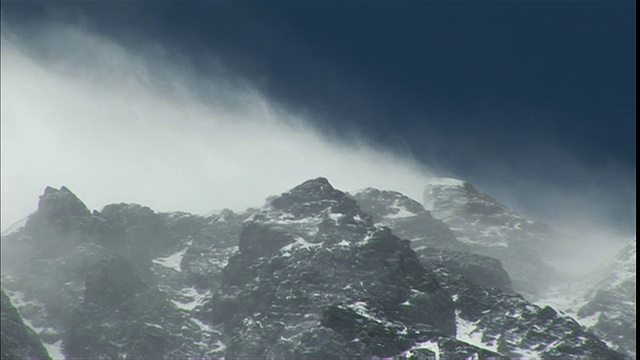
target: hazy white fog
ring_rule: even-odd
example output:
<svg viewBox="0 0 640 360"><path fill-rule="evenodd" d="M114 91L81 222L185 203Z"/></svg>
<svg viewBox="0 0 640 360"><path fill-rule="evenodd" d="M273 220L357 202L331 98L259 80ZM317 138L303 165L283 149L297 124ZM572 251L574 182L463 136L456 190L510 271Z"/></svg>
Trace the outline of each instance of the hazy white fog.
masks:
<svg viewBox="0 0 640 360"><path fill-rule="evenodd" d="M134 202L144 204L160 211L178 210L205 213L225 207L237 209L261 205L267 196L280 193L309 178L325 176L339 189L354 190L368 186L397 189L419 200L427 171L421 165L375 148L354 135L351 143L337 143L318 134L305 121L269 103L249 86L239 81L217 77L198 79L188 67L152 44L149 51L132 54L107 39L68 28L54 27L38 35L29 46L23 46L4 29L2 33L2 107L1 111L2 211L1 225L3 229L36 209L38 197L47 185L69 187L93 210L114 202Z"/></svg>
<svg viewBox="0 0 640 360"><path fill-rule="evenodd" d="M183 211L205 213L226 207L239 210L251 206L260 206L266 197L283 192L309 178L325 176L338 188L352 192L369 186L400 191L419 200L426 178L432 175L430 171L406 156L391 153L351 133L348 142L326 138L313 128L310 121L269 102L247 83L232 77L213 74L208 78L199 77L178 54L172 54L155 44L146 44L134 54L105 38L72 28L51 26L42 29L25 44L8 29L2 28L1 174L1 228L5 229L36 209L39 195L47 185L69 187L93 210L115 202L133 202L147 205L158 211ZM581 233L584 242L577 259L564 263L565 267L593 266L591 259L614 253L621 244L610 242L610 229L590 228L591 219L584 218L580 227L570 226L564 230ZM533 186L532 190L553 201L549 206L565 206L568 216L582 209L559 194Z"/></svg>

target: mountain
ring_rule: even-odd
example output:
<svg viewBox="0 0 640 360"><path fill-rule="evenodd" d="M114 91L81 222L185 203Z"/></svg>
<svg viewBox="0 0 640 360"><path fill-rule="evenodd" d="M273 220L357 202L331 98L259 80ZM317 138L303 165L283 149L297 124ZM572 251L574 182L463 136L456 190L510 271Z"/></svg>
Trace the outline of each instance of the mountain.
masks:
<svg viewBox="0 0 640 360"><path fill-rule="evenodd" d="M613 348L636 358L636 243L635 239L622 249L621 249L615 259L567 287L558 288L551 291L549 297L541 300L540 303L546 303L577 319L584 327L604 340Z"/></svg>
<svg viewBox="0 0 640 360"><path fill-rule="evenodd" d="M441 335L454 337L455 333L454 303L432 274L427 273L406 241L399 240L386 228L374 228L370 216L362 211L353 199L331 186L325 178L308 181L272 200L267 208L248 219L240 236L239 252L231 258L224 272L223 285L211 302L212 321L224 324L225 332L232 335L226 356L230 358L307 358L392 356L408 348L419 339L425 340Z"/></svg>
<svg viewBox="0 0 640 360"><path fill-rule="evenodd" d="M490 302L503 301L510 303L509 307L520 307L526 314L527 302L508 295L514 293L509 276L502 266L501 261L487 256L472 253L477 247L458 241L452 231L440 220L436 219L419 203L398 192L368 188L354 195L361 208L371 214L375 223L391 227L393 233L412 241L411 245L419 255L425 267L437 270L444 268L445 279L455 278L464 280L462 286L454 281L450 286L455 289L462 289L466 294L477 285L484 287L483 291L474 294L472 301L479 303L486 300ZM490 333L496 334L498 338L508 325L503 323L503 313L487 303L484 313L484 318L472 318L467 320L476 334L491 339ZM625 271L620 271L610 265L609 273L616 274L623 273L627 276L635 273L635 263L629 263L632 258L634 262L636 257L627 255ZM635 299L623 298L610 302L630 306L632 302L635 315ZM482 346L496 349L499 340L486 340ZM522 356L542 356L539 352L521 351ZM451 180L439 180L440 184L465 185ZM628 331L621 338L635 339L635 334ZM606 340L610 332L602 331L597 334ZM628 348L612 345L621 351L630 354ZM503 239L485 239L489 240L508 242L509 238L506 234ZM542 300L543 305L557 306L558 304ZM551 293L556 287L549 286L543 290ZM499 207L508 214L514 214L504 206ZM460 196L460 192L452 191L449 195ZM484 291L493 291L492 296L486 296ZM544 310L552 314L556 311L549 308ZM575 312L571 315L580 319L582 324L582 320ZM590 278L588 284L598 283ZM454 297L458 297L457 290L453 290ZM632 351L635 351L635 340L633 340ZM513 311L498 307L504 312ZM576 323L571 323L572 328L576 328ZM492 199L487 196L482 196L486 199Z"/></svg>
<svg viewBox="0 0 640 360"><path fill-rule="evenodd" d="M125 357L132 358L165 356L175 358L219 356L224 353L224 344L218 340L224 335L198 319L197 310L218 282L216 277L237 244L237 233L244 216L228 212L206 218L182 213L157 213L147 207L135 204L109 204L101 211L90 211L68 188L47 188L40 198L38 211L30 215L24 227L2 238L2 285L12 296L24 299L17 310L41 329L39 335L46 344L62 344L63 353L70 358Z"/></svg>
<svg viewBox="0 0 640 360"><path fill-rule="evenodd" d="M564 280L562 275L547 263L544 259L558 256L562 236L547 225L525 218L494 199L490 196L479 191L469 182L446 178L435 178L428 182L424 191L424 205L435 217L448 225L458 240L464 243L472 252L489 256L500 260L511 277L514 290L532 301L546 296L547 288Z"/></svg>
<svg viewBox="0 0 640 360"><path fill-rule="evenodd" d="M404 239L410 240L412 248L419 254L422 259L430 264L440 264L447 268L449 272L460 275L477 284L488 287L496 287L508 292L513 292L510 278L499 260L486 256L475 254L470 246L459 241L451 230L443 221L436 219L418 202L398 192L369 188L355 194L354 198L361 208L372 215L374 223L391 228L394 234Z"/></svg>
<svg viewBox="0 0 640 360"><path fill-rule="evenodd" d="M597 335L615 349L634 357L636 352L635 299L635 241L620 251L616 259L577 281L567 281L568 278L546 264L567 255L566 250L579 245L577 241L560 234L548 226L525 218L489 196L476 190L470 183L453 179L431 179L424 191L425 207L430 209L433 215L447 224L459 240L468 246L468 251L487 255L500 260L512 279L514 290L541 305L549 305L574 318L586 329Z"/></svg>
<svg viewBox="0 0 640 360"><path fill-rule="evenodd" d="M596 280L591 288L585 292L583 299L587 300L583 305L577 308L577 317L581 323L587 323L587 319L593 319L593 323L587 329L609 342L613 348L636 357L636 244L635 240L621 250L615 260L603 267L601 271L595 274Z"/></svg>
<svg viewBox="0 0 640 360"><path fill-rule="evenodd" d="M454 232L415 202L397 193L368 191L366 196L351 196L333 187L326 178L311 179L272 199L263 208L237 213L229 211L203 216L180 213L159 213L137 204L113 204L92 212L68 188L46 188L37 208L23 227L2 237L2 286L14 301L21 316L34 324L42 341L50 346L57 344L67 358L280 358L370 358L374 357L443 358L499 358L518 357L625 359L570 318L547 307L538 307L513 291L509 277L498 260L469 252L469 245L457 240ZM393 218L396 225L382 224Z"/></svg>
<svg viewBox="0 0 640 360"><path fill-rule="evenodd" d="M0 327L0 358L5 359L50 359L48 353L37 334L23 322L23 320L16 309L12 304L8 297L3 290L0 294L1 298L1 307L0 314L1 318Z"/></svg>

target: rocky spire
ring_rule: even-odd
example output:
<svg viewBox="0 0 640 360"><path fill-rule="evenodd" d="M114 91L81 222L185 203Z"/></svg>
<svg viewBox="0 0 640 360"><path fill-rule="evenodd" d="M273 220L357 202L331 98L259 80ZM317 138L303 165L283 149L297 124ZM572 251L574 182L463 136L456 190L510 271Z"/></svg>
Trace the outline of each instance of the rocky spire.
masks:
<svg viewBox="0 0 640 360"><path fill-rule="evenodd" d="M67 187L63 186L59 189L47 186L42 194L39 198L38 210L34 213L30 215L24 227L27 232L31 234L41 233L50 235L62 233L67 233L78 229L85 223L85 218L90 218L92 214L83 202L72 192Z"/></svg>
<svg viewBox="0 0 640 360"><path fill-rule="evenodd" d="M49 216L53 217L62 215L67 216L86 216L90 215L90 211L82 201L71 191L63 185L59 190L49 186L44 189L44 194L39 197L38 213L44 216Z"/></svg>

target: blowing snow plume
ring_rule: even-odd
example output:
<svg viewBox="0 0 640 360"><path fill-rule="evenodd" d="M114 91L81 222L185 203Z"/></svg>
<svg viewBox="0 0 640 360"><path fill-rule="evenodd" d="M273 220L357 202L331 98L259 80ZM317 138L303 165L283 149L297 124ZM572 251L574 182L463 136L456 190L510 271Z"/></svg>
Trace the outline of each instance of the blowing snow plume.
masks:
<svg viewBox="0 0 640 360"><path fill-rule="evenodd" d="M105 38L74 28L51 26L27 41L4 29L2 35L2 229L33 211L33 196L49 185L65 184L84 196L91 209L112 202L127 201L147 204L159 210L184 210L202 214L223 206L239 209L258 204L261 200L307 178L326 176L343 188L352 190L369 186L397 189L419 198L427 171L422 165L372 146L354 133L346 143L331 140L312 128L308 121L271 103L245 83L213 74L208 78L199 78L186 62L181 62L179 54L167 54L156 44L145 45L135 53Z"/></svg>
<svg viewBox="0 0 640 360"><path fill-rule="evenodd" d="M209 55L210 70L204 78L185 57L153 41L137 41L135 46L126 46L86 29L49 23L36 26L28 32L13 32L11 27L2 25L2 120L1 124L2 196L1 228L6 229L35 209L34 196L48 185L66 185L82 196L90 208L99 208L111 202L133 202L145 204L160 211L181 210L202 214L224 207L239 209L257 205L264 199L306 179L324 175L342 189L353 191L368 187L400 191L414 199L421 199L425 183L432 173L424 164L413 159L410 151L393 152L354 131L344 130L340 136L334 136L340 129L324 129L314 117L290 111L257 91L250 81L225 69L214 53ZM612 255L620 244L611 245L612 239L621 236L603 226L607 205L588 202L588 197L576 201L577 188L566 194L522 178L523 185L516 185L520 193L501 182L479 184L510 200L508 204L528 215L527 204L519 201L524 193L535 193L560 215L552 225L590 241L573 263L582 266L606 250ZM489 174L493 165L487 164Z"/></svg>
<svg viewBox="0 0 640 360"><path fill-rule="evenodd" d="M555 231L517 213L462 180L435 180L427 192L444 196L441 206L433 202L429 212L418 202L432 172L411 158L410 144L401 156L355 132L331 136L344 128L323 129L313 115L301 115L255 89L252 82L224 68L213 53L209 56L210 70L205 77L184 56L152 41L129 46L86 29L48 24L18 33L2 28L2 228L38 208L23 228L3 237L3 288L28 325L39 334L50 353L85 358L104 356L116 357L263 357L357 355L364 357L420 354L432 357L561 357L570 352L578 357L623 358L599 340L611 341L616 352L635 353L635 305L624 307L624 329L612 339L606 329L620 310L601 307L613 303L624 305L635 291L634 260L620 255L595 285L618 282L613 297L596 296L608 287L585 285L577 307L563 307L603 337L589 333L568 316L530 302L556 286L556 272L541 252L555 247ZM594 252L566 250L582 265L604 260L603 249L614 242L601 238L594 242ZM221 207L244 209L270 196L264 207L241 213L227 211L203 216L168 211L182 210L202 214ZM534 192L555 199L553 206L566 206L566 199L538 186ZM36 208L34 197L49 185L46 189ZM584 239L569 245L586 248ZM353 195L343 192L368 187ZM564 266L577 267L563 257Z"/></svg>

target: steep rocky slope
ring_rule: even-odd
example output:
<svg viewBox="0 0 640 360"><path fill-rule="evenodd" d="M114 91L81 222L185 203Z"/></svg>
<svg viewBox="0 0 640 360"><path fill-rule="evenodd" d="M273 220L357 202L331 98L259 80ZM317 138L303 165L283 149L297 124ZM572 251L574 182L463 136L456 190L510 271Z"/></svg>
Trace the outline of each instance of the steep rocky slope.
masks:
<svg viewBox="0 0 640 360"><path fill-rule="evenodd" d="M23 320L16 309L11 303L9 297L1 290L0 331L0 358L5 359L37 359L41 360L50 358L38 335L30 328L24 324Z"/></svg>
<svg viewBox="0 0 640 360"><path fill-rule="evenodd" d="M415 342L440 335L453 337L455 333L454 303L434 277L425 271L409 244L392 235L388 228L374 228L370 216L360 210L354 200L331 186L325 178L308 181L272 200L269 207L248 219L241 235L239 253L233 256L224 271L223 286L212 302L212 321L224 323L226 332L232 336L227 357L272 358L304 358L392 356L408 348Z"/></svg>
<svg viewBox="0 0 640 360"><path fill-rule="evenodd" d="M457 241L454 235L442 221L435 219L417 202L395 191L383 191L370 188L353 195L362 208L373 215L374 222L391 227L395 234L402 234L410 240L425 267L439 273L439 278L451 291L453 297L460 306L457 316L459 327L458 335L483 347L508 354L515 357L521 356L538 358L559 356L559 352L552 348L546 348L535 340L543 333L547 336L552 336L553 332L573 331L577 340L583 335L579 325L571 319L556 317L553 308L537 308L513 293L509 276L498 259L472 253L474 247ZM518 328L512 317L520 318L521 322L530 324L530 329ZM504 343L521 343L518 350L513 350ZM564 336L556 334L555 339L547 342L559 344L558 339ZM570 346L578 344L580 340ZM526 343L531 345L528 349Z"/></svg>
<svg viewBox="0 0 640 360"><path fill-rule="evenodd" d="M471 247L457 240L454 234L444 222L435 218L418 202L398 192L369 188L354 195L354 199L363 210L371 214L374 223L392 228L394 234L401 238L410 240L412 248L419 254L422 261L443 266L451 273L461 275L477 284L488 287L496 287L508 292L513 292L509 276L499 260L486 256L471 253Z"/></svg>
<svg viewBox="0 0 640 360"><path fill-rule="evenodd" d="M240 249L224 270L223 285L210 302L212 321L222 324L231 338L226 356L231 358L332 357L350 357L427 356L449 358L486 357L609 358L624 358L611 350L595 336L586 332L571 318L560 315L549 307L541 308L499 287L484 287L472 278L451 270L451 263L426 256L420 257L409 248L409 241L399 239L385 227L376 226L351 197L335 189L323 178L311 180L272 200L268 207L247 220L240 241Z"/></svg>
<svg viewBox="0 0 640 360"><path fill-rule="evenodd" d="M514 293L499 262L484 256L468 253L447 227L410 201L411 213L423 221L397 216L393 231L382 223L402 205L394 201L378 206L375 199L360 208L355 198L335 189L324 177L308 181L271 200L264 208L239 214L227 211L204 217L181 213L159 213L138 204L114 204L92 213L69 189L46 189L35 212L22 228L2 237L2 280L21 315L33 323L45 344L56 345L67 358L309 358L313 357L358 358L405 356L413 358L497 358L535 356L554 358L623 358L568 317L534 305ZM403 237L394 236L395 226Z"/></svg>
<svg viewBox="0 0 640 360"><path fill-rule="evenodd" d="M488 195L478 191L470 183L454 179L438 178L429 181L424 190L424 199L425 208L431 211L434 217L445 222L454 233L457 239L467 245L470 251L492 257L500 260L510 276L515 290L531 300L535 300L545 296L549 287L563 280L561 274L544 261L547 256L557 255L559 234L544 224L527 219L497 201Z"/></svg>
<svg viewBox="0 0 640 360"><path fill-rule="evenodd" d="M198 319L197 313L205 298L219 281L216 277L237 245L237 235L244 216L229 212L205 218L181 213L159 214L146 207L134 204L115 204L106 206L101 212L91 212L68 188L47 188L40 198L38 211L30 215L24 226L2 238L2 269L3 285L12 297L21 300L16 308L40 329L39 334L45 343L61 345L63 353L70 358L118 357L128 353L130 357L157 356L158 352L170 357L219 356L225 352L221 333Z"/></svg>

